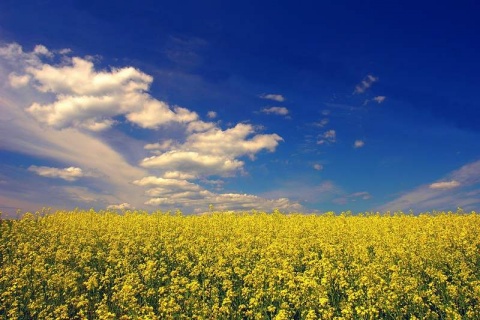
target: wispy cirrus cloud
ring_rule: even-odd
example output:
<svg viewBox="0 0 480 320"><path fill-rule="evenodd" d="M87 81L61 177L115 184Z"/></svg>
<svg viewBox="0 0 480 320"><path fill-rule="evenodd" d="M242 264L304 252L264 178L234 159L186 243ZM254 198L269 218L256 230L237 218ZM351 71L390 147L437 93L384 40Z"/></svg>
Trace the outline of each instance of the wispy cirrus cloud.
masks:
<svg viewBox="0 0 480 320"><path fill-rule="evenodd" d="M372 99L372 100L378 103L379 104L383 103L386 99L386 96L377 96Z"/></svg>
<svg viewBox="0 0 480 320"><path fill-rule="evenodd" d="M450 173L445 177L436 182L423 185L405 193L396 199L380 207L381 211L392 210L404 210L426 211L434 209L455 209L459 207L466 209L478 209L480 206L480 196L470 189L477 188L480 184L480 160L466 164L457 170Z"/></svg>
<svg viewBox="0 0 480 320"><path fill-rule="evenodd" d="M321 135L319 141L318 139L317 144L321 145L329 143L335 143L336 141L336 131L334 130L328 130Z"/></svg>
<svg viewBox="0 0 480 320"><path fill-rule="evenodd" d="M83 172L81 168L74 167L60 168L49 167L43 166L37 166L33 165L28 168L29 171L34 172L39 175L44 177L53 178L59 178L68 181L75 181L82 177L86 176L84 172Z"/></svg>
<svg viewBox="0 0 480 320"><path fill-rule="evenodd" d="M363 191L361 192L357 192L349 194L346 194L332 200L333 203L344 205L350 202L354 202L358 200L368 200L372 198L372 197L369 192Z"/></svg>
<svg viewBox="0 0 480 320"><path fill-rule="evenodd" d="M445 181L433 183L429 185L429 188L432 189L450 189L455 188L460 186L460 184L458 181L452 180L450 181Z"/></svg>
<svg viewBox="0 0 480 320"><path fill-rule="evenodd" d="M314 125L314 126L322 128L326 126L329 122L329 119L328 118L324 118L319 121L312 124Z"/></svg>
<svg viewBox="0 0 480 320"><path fill-rule="evenodd" d="M368 74L360 83L356 85L353 93L355 94L359 94L363 93L373 85L373 83L377 82L378 81L378 77L376 77L370 74Z"/></svg>
<svg viewBox="0 0 480 320"><path fill-rule="evenodd" d="M377 96L371 99L367 99L365 100L363 105L365 106L366 105L371 101L373 101L379 104L383 103L386 100L386 96Z"/></svg>
<svg viewBox="0 0 480 320"><path fill-rule="evenodd" d="M107 206L107 209L114 210L123 210L134 209L134 207L128 203L124 202L126 203L116 204L115 204Z"/></svg>
<svg viewBox="0 0 480 320"><path fill-rule="evenodd" d="M283 95L279 94L261 94L259 97L263 99L271 100L273 101L280 102L284 102L286 100Z"/></svg>
<svg viewBox="0 0 480 320"><path fill-rule="evenodd" d="M285 116L289 114L289 110L285 107L269 107L261 110L262 113L268 114L272 114Z"/></svg>

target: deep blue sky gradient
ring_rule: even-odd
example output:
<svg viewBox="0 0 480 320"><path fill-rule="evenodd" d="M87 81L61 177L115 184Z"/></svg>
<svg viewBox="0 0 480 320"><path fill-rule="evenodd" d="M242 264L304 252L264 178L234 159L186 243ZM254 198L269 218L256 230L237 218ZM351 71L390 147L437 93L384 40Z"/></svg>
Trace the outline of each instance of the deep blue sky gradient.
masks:
<svg viewBox="0 0 480 320"><path fill-rule="evenodd" d="M220 128L226 129L242 121L257 126L262 133L276 133L284 139L272 153L260 151L253 160L243 156L244 173L229 177L210 177L223 180L222 192L251 194L267 198L286 197L301 204L306 211L347 210L360 211L396 208L408 210L453 209L465 202L468 209L478 209L480 205L479 187L480 171L469 169L473 178L434 197L451 200L420 204L414 200L402 206L394 201L403 197L433 190L429 186L435 182L460 180L454 171L480 161L480 41L479 2L475 1L290 1L120 1L33 1L5 0L0 3L0 40L2 44L19 43L27 52L40 44L52 50L70 48L74 57L94 56L97 70L132 66L154 77L149 93L157 99L195 111L206 121L208 111L215 111ZM123 136L147 143L152 143L173 132L175 128L152 130L138 128L119 116L115 128L96 136L123 155L130 164L137 165L143 144L125 143ZM64 186L66 181L25 174L29 166L70 167L69 163L57 162L1 146L0 180L9 181L16 178L10 167L18 168L23 180L16 183L37 185L34 180ZM369 75L379 78L365 92L354 94L355 87ZM262 108L281 106L289 109L289 117L262 113ZM336 142L317 144L326 130L336 130ZM51 199L54 206L100 206L100 204L70 202ZM0 184L5 198L22 201L24 195L12 193L5 184ZM281 94L286 101L280 102L258 98L263 94ZM79 180L69 184L89 188L95 184ZM362 148L352 147L356 139L365 142ZM378 96L386 96L382 104L371 100ZM323 127L313 124L327 118L329 122ZM314 170L314 164L322 164L322 170ZM369 193L366 199L354 194ZM33 197L28 202L39 203ZM437 203L441 208L430 208Z"/></svg>

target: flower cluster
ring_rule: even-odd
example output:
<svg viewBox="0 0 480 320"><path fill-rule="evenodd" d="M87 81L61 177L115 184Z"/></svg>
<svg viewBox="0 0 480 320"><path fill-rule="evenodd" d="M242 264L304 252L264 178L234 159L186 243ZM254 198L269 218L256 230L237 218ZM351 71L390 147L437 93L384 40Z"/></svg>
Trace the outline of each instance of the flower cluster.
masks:
<svg viewBox="0 0 480 320"><path fill-rule="evenodd" d="M186 216L161 212L125 211L121 214L111 211L74 211L41 215L27 214L20 220L0 221L0 319L378 319L480 319L480 216L475 213L440 212L415 216L406 214L312 215L248 212L242 213L220 212L199 216Z"/></svg>

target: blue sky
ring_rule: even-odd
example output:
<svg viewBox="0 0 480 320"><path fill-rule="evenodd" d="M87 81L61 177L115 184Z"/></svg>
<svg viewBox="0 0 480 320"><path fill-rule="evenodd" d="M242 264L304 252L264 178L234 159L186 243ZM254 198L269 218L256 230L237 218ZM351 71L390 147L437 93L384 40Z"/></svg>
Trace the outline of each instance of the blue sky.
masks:
<svg viewBox="0 0 480 320"><path fill-rule="evenodd" d="M189 213L206 211L211 203L216 209L245 210L251 209L314 212L351 210L355 212L397 210L431 211L457 209L478 210L480 206L480 80L479 4L475 1L365 1L243 1L239 2L211 1L160 2L156 1L5 1L0 2L0 211L15 216L16 209L33 210L43 207L62 208L128 208L172 210L177 208Z"/></svg>

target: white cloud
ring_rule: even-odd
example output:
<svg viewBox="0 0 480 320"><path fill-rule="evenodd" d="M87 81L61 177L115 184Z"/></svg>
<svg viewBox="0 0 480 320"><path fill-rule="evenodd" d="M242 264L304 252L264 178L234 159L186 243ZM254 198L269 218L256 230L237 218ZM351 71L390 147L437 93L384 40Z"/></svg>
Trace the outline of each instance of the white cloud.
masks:
<svg viewBox="0 0 480 320"><path fill-rule="evenodd" d="M273 152L279 143L284 140L276 134L255 134L255 130L253 126L248 124L239 123L234 127L224 130L217 128L204 132L192 134L187 138L186 142L183 146L183 148L196 151L205 154L218 155L228 157L237 157L245 155L253 156L260 151L264 149Z"/></svg>
<svg viewBox="0 0 480 320"><path fill-rule="evenodd" d="M179 179L183 180L194 179L198 178L195 175L183 172L177 171L168 171L163 174L163 178L170 179Z"/></svg>
<svg viewBox="0 0 480 320"><path fill-rule="evenodd" d="M372 99L373 100L380 104L384 102L386 98L385 96L377 96Z"/></svg>
<svg viewBox="0 0 480 320"><path fill-rule="evenodd" d="M259 97L263 99L271 100L279 102L284 102L285 100L285 98L280 94L263 94Z"/></svg>
<svg viewBox="0 0 480 320"><path fill-rule="evenodd" d="M213 119L217 117L217 112L213 111L208 111L207 116L208 118Z"/></svg>
<svg viewBox="0 0 480 320"><path fill-rule="evenodd" d="M361 140L356 140L354 143L354 148L360 148L364 146L365 144L365 142Z"/></svg>
<svg viewBox="0 0 480 320"><path fill-rule="evenodd" d="M38 55L43 55L49 57L53 57L53 53L48 50L45 46L41 45L36 45L33 52Z"/></svg>
<svg viewBox="0 0 480 320"><path fill-rule="evenodd" d="M149 176L135 181L133 183L139 186L148 186L167 187L171 187L178 188L186 190L197 190L199 189L198 185L187 181L187 180L157 177L153 176Z"/></svg>
<svg viewBox="0 0 480 320"><path fill-rule="evenodd" d="M288 115L289 112L287 108L283 107L268 107L270 108L265 108L260 111L263 113L269 114L284 115Z"/></svg>
<svg viewBox="0 0 480 320"><path fill-rule="evenodd" d="M323 120L322 118L319 122L315 122L314 125L321 128L325 127L329 122L329 119L325 118Z"/></svg>
<svg viewBox="0 0 480 320"><path fill-rule="evenodd" d="M188 123L187 128L187 132L191 133L194 132L204 132L215 128L216 126L215 124L211 122L206 122L202 121L198 120L200 121L195 121Z"/></svg>
<svg viewBox="0 0 480 320"><path fill-rule="evenodd" d="M321 145L329 143L335 143L336 141L336 131L334 130L329 130L325 132L324 133L321 137L317 142L317 144Z"/></svg>
<svg viewBox="0 0 480 320"><path fill-rule="evenodd" d="M331 142L334 142L336 138L336 134L335 130L330 130L324 133L324 138L334 140Z"/></svg>
<svg viewBox="0 0 480 320"><path fill-rule="evenodd" d="M146 144L144 147L144 149L149 150L158 150L165 151L170 149L175 146L175 144L174 140L170 139L166 139L168 140L165 140L160 143Z"/></svg>
<svg viewBox="0 0 480 320"><path fill-rule="evenodd" d="M450 189L455 188L460 186L460 184L458 181L452 180L450 181L445 181L433 183L429 185L429 188L434 189Z"/></svg>
<svg viewBox="0 0 480 320"><path fill-rule="evenodd" d="M124 202L126 203L117 204L113 205L109 205L108 204L107 209L112 210L123 210L134 209L134 207L128 203Z"/></svg>
<svg viewBox="0 0 480 320"><path fill-rule="evenodd" d="M145 192L151 198L144 203L151 206L158 206L165 208L180 208L184 210L197 211L206 211L211 204L218 210L249 210L253 209L262 210L272 210L276 208L283 210L294 211L302 210L302 206L285 198L275 199L269 199L247 194L227 193L216 193L203 188L199 185L182 179L169 179L153 176L149 176L133 182L135 184L141 186L152 187ZM213 182L218 185L218 180Z"/></svg>
<svg viewBox="0 0 480 320"><path fill-rule="evenodd" d="M225 180L215 179L201 179L201 182L208 185L212 185L216 190L220 190L222 189L225 182L223 181Z"/></svg>
<svg viewBox="0 0 480 320"><path fill-rule="evenodd" d="M9 78L10 84L14 87L20 87L25 85L29 82L34 82L36 89L40 92L53 94L54 100L47 103L34 102L27 110L36 119L40 122L57 129L72 127L82 128L95 131L104 130L113 125L112 117L124 114L127 120L143 128L155 129L168 123L188 123L198 119L198 115L190 110L176 106L172 107L162 101L156 100L147 93L153 80L152 77L132 67L99 71L95 70L94 63L84 58L76 57L70 58L64 57L64 62L60 65L54 65L42 62L41 57L54 55L43 46L37 46L33 52L29 54L24 52L18 45L1 48L0 54L9 59L17 58L23 62L22 74L12 73Z"/></svg>
<svg viewBox="0 0 480 320"><path fill-rule="evenodd" d="M60 53L39 46L31 52L26 52L18 45L0 46L0 82L11 84L0 88L0 147L4 149L73 166L67 169L32 166L30 170L47 177L55 177L73 181L94 172L101 173L90 180L88 187L57 187L52 185L58 195L65 195L65 199L101 206L131 206L140 207L145 203L172 201L192 210L198 205L206 207L213 202L218 208L230 204L235 208L280 209L299 208L298 204L285 199L269 199L251 195L231 193L223 194L214 193L188 180L201 179L211 175L228 176L243 171L244 162L238 158L247 156L253 159L261 151L274 151L282 138L276 134L260 134L255 126L241 123L223 131L216 123L200 121L195 112L157 100L147 93L154 78L132 67L95 70L93 59L74 57L61 57L62 64L50 64L43 61ZM155 129L167 124L177 123L175 132L169 133L170 127L165 125L161 130L164 139L156 143L146 144L112 130L112 136L121 137L122 143L114 148L91 132L105 130L115 125L119 115L143 128ZM131 165L130 161L138 162L129 152L129 162L123 156L127 150L148 150L155 154L140 161L140 166ZM158 177L154 177L145 169L154 169ZM8 203L18 203L17 199L10 199ZM43 190L47 198L50 190Z"/></svg>
<svg viewBox="0 0 480 320"><path fill-rule="evenodd" d="M150 129L155 129L165 124L173 122L184 123L194 121L199 117L196 113L180 107L175 107L173 112L166 103L153 99L145 98L143 105L143 109L133 112L128 113L126 117L129 121L138 125L143 128Z"/></svg>
<svg viewBox="0 0 480 320"><path fill-rule="evenodd" d="M230 175L243 167L244 162L224 156L208 154L204 154L194 151L188 151L172 150L157 156L154 156L146 158L141 161L141 166L148 168L155 168L180 171L186 173L197 176L206 175Z"/></svg>
<svg viewBox="0 0 480 320"><path fill-rule="evenodd" d="M19 75L15 73L10 73L8 79L9 77L9 82L12 87L14 88L18 88L26 86L29 82L31 78L29 75Z"/></svg>
<svg viewBox="0 0 480 320"><path fill-rule="evenodd" d="M34 172L41 176L51 178L59 178L68 181L75 181L79 178L85 176L81 168L72 167L64 168L64 169L42 166L35 166L33 165L28 168L29 171Z"/></svg>
<svg viewBox="0 0 480 320"><path fill-rule="evenodd" d="M209 206L213 205L216 210L259 210L270 211L275 208L282 211L297 212L304 211L301 205L286 198L270 199L248 194L228 193L215 193L204 189L201 193L191 193L187 192L179 194L174 198L170 197L158 197L150 199L146 203L147 205L169 207L184 207L199 213L208 211Z"/></svg>
<svg viewBox="0 0 480 320"><path fill-rule="evenodd" d="M314 164L314 166L313 166L315 170L319 170L317 171L323 170L323 165L319 164Z"/></svg>
<svg viewBox="0 0 480 320"><path fill-rule="evenodd" d="M219 175L230 175L243 168L244 162L235 158L247 155L253 159L256 154L264 149L273 152L282 138L275 134L255 134L255 130L252 125L239 123L235 127L224 130L215 127L207 131L193 133L188 136L183 144L177 145L175 149L170 150L161 154L143 159L141 163L142 167L174 170L184 172L198 176Z"/></svg>
<svg viewBox="0 0 480 320"><path fill-rule="evenodd" d="M114 148L98 138L71 127L67 127L60 131L40 123L25 112L25 108L34 104L48 104L52 94L45 94L34 87L35 81L30 81L25 86L13 89L6 86L0 86L0 149L7 150L38 158L52 160L65 166L70 166L82 169L83 174L97 172L97 178L89 179L89 188L80 191L60 187L54 192L47 188L30 191L36 194L38 208L47 204L44 199L61 203L67 200L72 204L72 200L93 199L97 205L104 206L110 203L122 203L124 199L130 199L136 205L141 205L145 201L143 192L133 185L131 181L145 175L145 169L132 165L126 161L122 153L122 149ZM40 58L45 56L30 52L24 52L17 44L0 47L0 83L9 83L8 75L14 74L19 75L24 74L25 68L34 66L40 68L44 65ZM32 199L28 201L30 194L18 194L9 194L10 203L31 203ZM124 137L123 145L128 146L142 143L130 138ZM94 122L83 121L82 125L92 126ZM52 181L49 185L53 187L56 182ZM94 191L86 194L91 187ZM32 177L32 181L41 178Z"/></svg>
<svg viewBox="0 0 480 320"><path fill-rule="evenodd" d="M377 81L378 81L378 77L376 77L372 75L368 74L359 84L356 85L354 92L354 94L359 94L363 93L369 88Z"/></svg>
<svg viewBox="0 0 480 320"><path fill-rule="evenodd" d="M72 53L72 50L69 48L65 48L58 50L58 53L62 55L66 55Z"/></svg>
<svg viewBox="0 0 480 320"><path fill-rule="evenodd" d="M378 209L383 211L392 210L390 211L401 210L405 211L412 209L418 211L426 211L434 209L444 210L455 209L459 207L466 209L476 209L480 204L480 199L474 194L472 194L470 188L480 184L480 160L467 164L456 170L450 173L444 178L439 181L429 184L422 185L412 190L405 193L396 199L385 204Z"/></svg>

